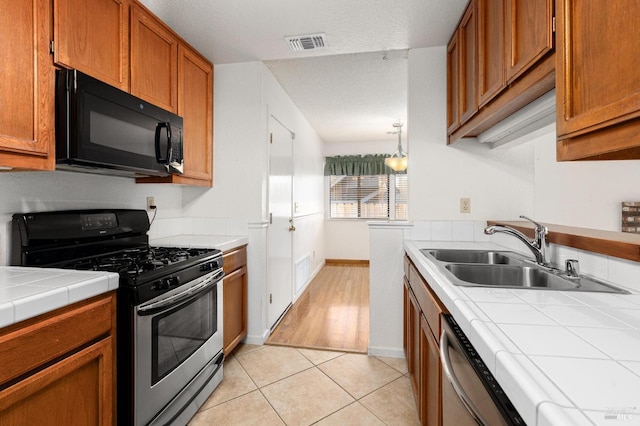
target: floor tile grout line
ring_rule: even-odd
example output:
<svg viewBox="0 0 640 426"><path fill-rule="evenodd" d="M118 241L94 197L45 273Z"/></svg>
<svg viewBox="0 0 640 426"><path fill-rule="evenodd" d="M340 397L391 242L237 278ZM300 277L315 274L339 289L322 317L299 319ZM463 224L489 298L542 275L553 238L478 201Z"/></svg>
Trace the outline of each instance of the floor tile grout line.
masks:
<svg viewBox="0 0 640 426"><path fill-rule="evenodd" d="M300 355L311 364L311 366L260 387L242 364L237 354L230 354L228 360L235 358L241 369L256 388L249 391L199 411L203 412L248 395L257 390L266 401L282 422L286 425L287 423L284 419L272 404L263 391L267 386L277 383L314 368L326 377L339 388L343 390L353 401L317 420L311 424L315 424L323 420L356 403L358 404L383 424L387 426L387 423L362 403L361 401L365 398L385 387L407 376L407 374L386 363L385 361L375 356L365 355L376 359L399 374L401 375L395 378L358 398L353 395L321 369L318 366L325 364L342 357L353 354L346 352L338 355L332 358L317 364L303 354L299 348L291 347ZM266 348L264 346L261 348L257 348L246 353L249 354Z"/></svg>

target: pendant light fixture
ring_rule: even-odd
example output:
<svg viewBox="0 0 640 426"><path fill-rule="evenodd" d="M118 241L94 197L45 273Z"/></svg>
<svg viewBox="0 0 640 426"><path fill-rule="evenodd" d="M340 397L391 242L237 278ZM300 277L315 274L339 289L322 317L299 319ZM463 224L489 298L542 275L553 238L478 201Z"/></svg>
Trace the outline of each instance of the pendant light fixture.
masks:
<svg viewBox="0 0 640 426"><path fill-rule="evenodd" d="M398 149L392 156L385 159L385 165L389 167L396 172L401 171L405 171L407 168L407 162L408 160L407 155L402 149L401 138L402 128L403 124L399 122L392 125L396 130L392 132L388 132L388 134L398 134Z"/></svg>

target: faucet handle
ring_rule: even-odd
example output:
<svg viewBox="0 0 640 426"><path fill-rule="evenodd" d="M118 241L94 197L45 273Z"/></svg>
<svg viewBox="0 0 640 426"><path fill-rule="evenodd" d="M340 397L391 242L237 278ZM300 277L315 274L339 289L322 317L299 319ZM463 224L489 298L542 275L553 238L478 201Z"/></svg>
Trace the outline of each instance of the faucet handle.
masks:
<svg viewBox="0 0 640 426"><path fill-rule="evenodd" d="M526 216L522 215L519 216L519 217L528 221L532 223L536 226L536 232L542 232L546 235L548 232L548 228L545 226L531 219Z"/></svg>
<svg viewBox="0 0 640 426"><path fill-rule="evenodd" d="M567 259L565 263L565 271L569 278L580 278L580 272L579 261L575 259Z"/></svg>

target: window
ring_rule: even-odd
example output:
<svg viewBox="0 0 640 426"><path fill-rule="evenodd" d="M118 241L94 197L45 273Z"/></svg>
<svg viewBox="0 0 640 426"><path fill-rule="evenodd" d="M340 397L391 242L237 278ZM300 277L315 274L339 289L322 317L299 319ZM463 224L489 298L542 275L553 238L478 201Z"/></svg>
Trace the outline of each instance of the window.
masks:
<svg viewBox="0 0 640 426"><path fill-rule="evenodd" d="M329 175L329 187L330 219L347 218L406 220L408 216L408 197L407 174L392 174L388 175L339 176L335 175Z"/></svg>

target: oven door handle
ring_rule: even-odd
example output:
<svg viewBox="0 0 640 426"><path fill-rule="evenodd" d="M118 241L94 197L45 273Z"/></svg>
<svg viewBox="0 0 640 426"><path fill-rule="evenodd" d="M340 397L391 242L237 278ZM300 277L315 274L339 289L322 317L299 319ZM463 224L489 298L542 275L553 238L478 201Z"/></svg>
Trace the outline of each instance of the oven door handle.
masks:
<svg viewBox="0 0 640 426"><path fill-rule="evenodd" d="M487 426L488 424L480 412L466 392L456 377L452 367L448 351L450 344L449 338L446 330L442 330L440 341L440 357L443 371L448 380L465 407L477 423L482 426Z"/></svg>
<svg viewBox="0 0 640 426"><path fill-rule="evenodd" d="M224 271L221 269L201 282L183 291L159 300L147 304L143 304L138 307L138 315L144 316L151 315L188 302L195 299L215 285L224 277Z"/></svg>

